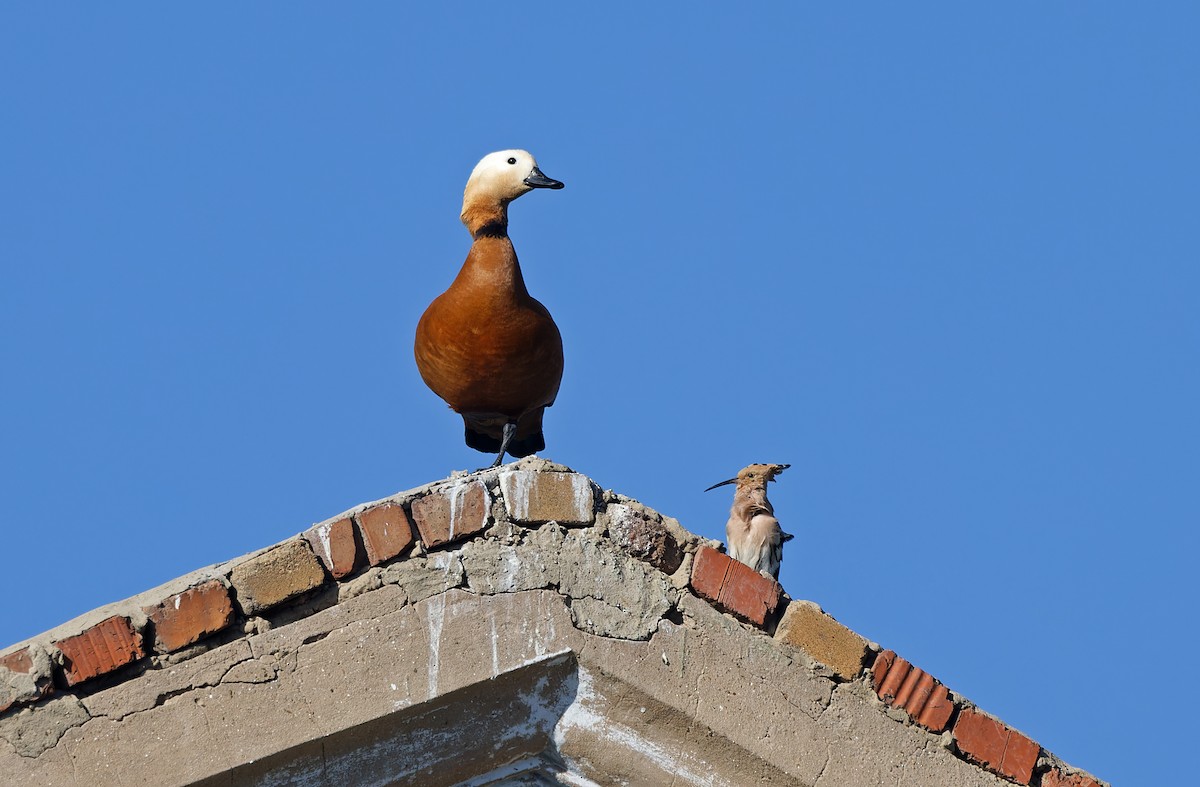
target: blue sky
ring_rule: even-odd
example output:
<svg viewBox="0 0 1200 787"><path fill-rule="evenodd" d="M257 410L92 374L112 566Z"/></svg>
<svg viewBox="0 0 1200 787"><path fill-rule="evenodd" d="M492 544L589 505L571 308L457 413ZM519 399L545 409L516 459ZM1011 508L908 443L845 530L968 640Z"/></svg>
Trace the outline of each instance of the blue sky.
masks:
<svg viewBox="0 0 1200 787"><path fill-rule="evenodd" d="M798 536L785 550L784 587L910 660L1072 763L1118 783L1163 784L1190 746L1197 690L1182 668L1194 645L1200 427L1197 77L1195 5L1022 4L790 4L785 8L448 5L421 11L375 2L346 11L296 2L213 9L41 6L0 12L0 342L1 646L199 567L273 543L345 508L488 462L461 444L461 423L419 380L410 350L417 317L455 275L471 240L458 221L462 187L475 161L496 148L527 147L566 190L534 193L513 204L510 229L531 291L551 309L565 338L566 372L558 402L547 414L545 455L714 537L722 537L729 491L701 492L751 462L792 462L771 493L783 525Z"/></svg>

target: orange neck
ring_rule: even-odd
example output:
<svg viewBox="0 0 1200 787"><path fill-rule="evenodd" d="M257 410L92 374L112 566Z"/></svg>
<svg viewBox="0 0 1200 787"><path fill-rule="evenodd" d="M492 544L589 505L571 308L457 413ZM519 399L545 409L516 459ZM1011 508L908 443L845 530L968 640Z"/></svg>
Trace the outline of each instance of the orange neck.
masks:
<svg viewBox="0 0 1200 787"><path fill-rule="evenodd" d="M460 218L474 237L503 237L507 236L508 219L507 214L508 201L500 202L490 199L480 199L465 202Z"/></svg>

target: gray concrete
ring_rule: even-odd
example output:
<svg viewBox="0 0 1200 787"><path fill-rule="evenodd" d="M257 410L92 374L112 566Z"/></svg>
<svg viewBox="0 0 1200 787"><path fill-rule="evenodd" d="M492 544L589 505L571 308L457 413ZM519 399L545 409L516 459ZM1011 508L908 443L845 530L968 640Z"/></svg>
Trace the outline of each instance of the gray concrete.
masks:
<svg viewBox="0 0 1200 787"><path fill-rule="evenodd" d="M0 770L6 783L25 785L275 785L602 784L805 785L809 787L923 786L994 787L1008 783L955 757L937 736L888 716L863 678L845 683L798 651L711 609L668 577L612 546L601 522L589 528L498 526L474 541L369 571L297 609L252 621L245 635L90 694L53 700L0 719Z"/></svg>

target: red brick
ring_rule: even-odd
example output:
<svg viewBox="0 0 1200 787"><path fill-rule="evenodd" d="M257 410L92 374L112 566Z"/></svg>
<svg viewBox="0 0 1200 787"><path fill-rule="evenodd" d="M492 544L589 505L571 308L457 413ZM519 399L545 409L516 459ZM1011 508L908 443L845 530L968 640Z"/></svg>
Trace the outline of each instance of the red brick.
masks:
<svg viewBox="0 0 1200 787"><path fill-rule="evenodd" d="M366 561L365 551L361 545L352 520L348 517L329 523L319 524L304 532L304 536L333 578L339 580L349 575L364 565Z"/></svg>
<svg viewBox="0 0 1200 787"><path fill-rule="evenodd" d="M1021 733L973 709L964 708L954 727L954 735L957 746L970 759L1021 784L1029 784L1040 750L1039 746Z"/></svg>
<svg viewBox="0 0 1200 787"><path fill-rule="evenodd" d="M78 635L54 642L64 658L64 675L68 686L73 686L89 679L111 672L144 656L141 634L133 628L128 618L121 616L114 616L104 620Z"/></svg>
<svg viewBox="0 0 1200 787"><path fill-rule="evenodd" d="M1056 768L1042 775L1041 787L1103 787L1102 783L1085 774L1067 774Z"/></svg>
<svg viewBox="0 0 1200 787"><path fill-rule="evenodd" d="M697 594L718 608L758 627L765 628L772 622L778 611L783 593L782 587L777 582L705 545L697 551L692 570L691 585Z"/></svg>
<svg viewBox="0 0 1200 787"><path fill-rule="evenodd" d="M948 690L945 686L936 682L931 689L930 694L924 705L915 718L918 723L934 732L941 732L945 730L955 707Z"/></svg>
<svg viewBox="0 0 1200 787"><path fill-rule="evenodd" d="M716 603L720 596L720 591L728 571L731 559L711 548L704 546L696 552L691 572L690 583L696 594L712 603Z"/></svg>
<svg viewBox="0 0 1200 787"><path fill-rule="evenodd" d="M214 579L168 597L158 604L143 608L154 626L155 646L159 652L172 652L196 642L203 637L223 629L233 621L234 611L228 588L221 582Z"/></svg>
<svg viewBox="0 0 1200 787"><path fill-rule="evenodd" d="M946 728L954 707L947 688L931 676L888 650L879 654L873 667L873 686L880 699L889 705L906 710L917 723L934 732L942 732Z"/></svg>
<svg viewBox="0 0 1200 787"><path fill-rule="evenodd" d="M877 654L872 665L870 667L872 674L872 679L873 687L878 695L884 678L889 672L897 657L894 651L886 650Z"/></svg>
<svg viewBox="0 0 1200 787"><path fill-rule="evenodd" d="M464 539L482 531L488 525L490 498L484 485L481 481L460 482L432 492L414 501L411 506L413 519L425 546L430 548Z"/></svg>
<svg viewBox="0 0 1200 787"><path fill-rule="evenodd" d="M1001 773L1023 784L1028 784L1032 776L1033 769L1037 762L1041 749L1040 745L1018 731L1011 730L1007 748L1000 769Z"/></svg>
<svg viewBox="0 0 1200 787"><path fill-rule="evenodd" d="M364 511L358 515L358 519L368 560L371 565L378 565L399 555L414 543L413 526L402 506L392 503L386 503Z"/></svg>

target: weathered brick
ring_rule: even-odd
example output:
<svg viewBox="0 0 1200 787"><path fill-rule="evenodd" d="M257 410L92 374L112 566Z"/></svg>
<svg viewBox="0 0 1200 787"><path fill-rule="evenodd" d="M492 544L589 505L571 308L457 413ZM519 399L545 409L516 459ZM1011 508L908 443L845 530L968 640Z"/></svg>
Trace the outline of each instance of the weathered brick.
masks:
<svg viewBox="0 0 1200 787"><path fill-rule="evenodd" d="M24 647L18 650L0 657L0 666L17 673L27 674L31 672L33 668L33 661L28 647Z"/></svg>
<svg viewBox="0 0 1200 787"><path fill-rule="evenodd" d="M931 676L888 650L878 655L872 668L874 689L882 701L890 705L906 710L916 722L934 732L943 732L955 707L946 687Z"/></svg>
<svg viewBox="0 0 1200 787"><path fill-rule="evenodd" d="M53 689L50 663L43 649L39 647L35 655L29 645L0 657L0 714L15 704L33 702L52 693Z"/></svg>
<svg viewBox="0 0 1200 787"><path fill-rule="evenodd" d="M777 582L709 547L703 546L696 552L690 582L694 591L718 608L760 628L767 628L775 618L783 595L782 587Z"/></svg>
<svg viewBox="0 0 1200 787"><path fill-rule="evenodd" d="M539 523L555 521L561 524L592 524L595 516L594 496L590 480L585 476L576 473L515 470L500 473L500 484L507 514L513 521L521 523Z"/></svg>
<svg viewBox="0 0 1200 787"><path fill-rule="evenodd" d="M433 491L414 501L411 506L413 519L425 546L430 548L464 539L482 531L489 523L490 496L482 481L460 481Z"/></svg>
<svg viewBox="0 0 1200 787"><path fill-rule="evenodd" d="M1021 733L982 713L970 708L964 708L960 713L953 730L956 746L970 759L1021 784L1029 784L1040 750L1039 746Z"/></svg>
<svg viewBox="0 0 1200 787"><path fill-rule="evenodd" d="M160 652L172 652L196 642L203 637L222 630L233 621L234 612L228 589L221 581L213 579L168 597L158 604L142 608L153 624L156 650Z"/></svg>
<svg viewBox="0 0 1200 787"><path fill-rule="evenodd" d="M361 546L353 521L349 516L334 521L316 525L302 534L333 578L341 580L366 564L365 550Z"/></svg>
<svg viewBox="0 0 1200 787"><path fill-rule="evenodd" d="M1103 787L1102 783L1087 774L1068 774L1057 768L1055 768L1042 775L1041 787Z"/></svg>
<svg viewBox="0 0 1200 787"><path fill-rule="evenodd" d="M690 584L695 593L711 603L717 602L732 560L726 556L707 546L702 546L695 554L691 571Z"/></svg>
<svg viewBox="0 0 1200 787"><path fill-rule="evenodd" d="M230 580L237 594L238 603L246 614L254 614L277 605L323 584L326 577L323 567L306 541L300 538L295 538L235 566L232 571Z"/></svg>
<svg viewBox="0 0 1200 787"><path fill-rule="evenodd" d="M415 540L412 523L401 505L393 503L385 503L369 509L359 514L358 519L369 564L374 566L396 557L412 546Z"/></svg>
<svg viewBox="0 0 1200 787"><path fill-rule="evenodd" d="M617 546L627 553L652 565L666 574L674 574L683 561L684 553L675 537L669 532L661 521L631 506L622 504L610 504L606 510L609 520L609 535Z"/></svg>
<svg viewBox="0 0 1200 787"><path fill-rule="evenodd" d="M141 633L134 629L129 619L123 616L111 616L79 634L53 643L64 658L63 672L67 685L72 686L101 675L109 673L144 656Z"/></svg>
<svg viewBox="0 0 1200 787"><path fill-rule="evenodd" d="M822 611L818 605L809 601L793 601L786 608L776 631L775 638L788 644L798 647L845 679L852 679L860 675L869 644L865 639Z"/></svg>

